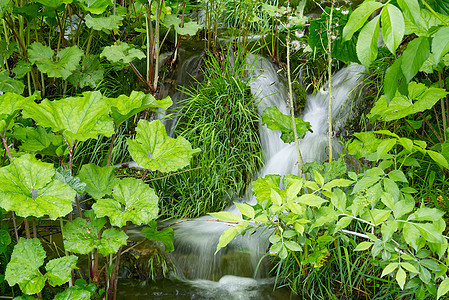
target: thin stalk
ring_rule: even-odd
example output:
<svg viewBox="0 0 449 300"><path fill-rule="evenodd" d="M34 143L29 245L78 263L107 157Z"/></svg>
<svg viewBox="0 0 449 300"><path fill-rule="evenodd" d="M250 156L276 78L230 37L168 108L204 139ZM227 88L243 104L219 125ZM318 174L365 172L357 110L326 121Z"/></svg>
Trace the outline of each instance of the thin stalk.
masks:
<svg viewBox="0 0 449 300"><path fill-rule="evenodd" d="M114 142L116 137L116 133L114 133L112 136L111 141L108 152L107 162L106 166L109 166L111 162L112 153ZM115 132L117 131L117 127L115 130Z"/></svg>
<svg viewBox="0 0 449 300"><path fill-rule="evenodd" d="M91 29L91 31L88 39L88 43L86 49L86 56L88 55L90 50L93 38L94 33L94 29Z"/></svg>
<svg viewBox="0 0 449 300"><path fill-rule="evenodd" d="M299 146L298 133L297 135L296 121L294 113L294 109L293 96L291 76L290 63L290 32L288 29L287 34L287 67L288 89L289 90L288 95L288 101L290 105L290 112L292 120L292 124L295 142L296 149L297 153L298 167L299 176L302 176L302 170L303 160ZM288 5L289 6L290 5L290 1L289 0Z"/></svg>
<svg viewBox="0 0 449 300"><path fill-rule="evenodd" d="M442 117L443 127L443 133L444 139L446 142L447 138L446 130L447 128L447 124L445 104L445 98L443 98L440 100L441 106ZM445 87L443 85L442 72L438 70L439 87L441 88Z"/></svg>
<svg viewBox="0 0 449 300"><path fill-rule="evenodd" d="M8 156L10 162L12 162L12 158L11 154L9 150L5 136L6 135L1 135L1 137L3 144L5 148L5 150Z"/></svg>
<svg viewBox="0 0 449 300"><path fill-rule="evenodd" d="M435 135L436 136L440 143L444 143L444 142L441 136L440 136L429 122L421 112L420 115L428 126L430 127L432 131Z"/></svg>
<svg viewBox="0 0 449 300"><path fill-rule="evenodd" d="M150 35L149 24L150 14L147 10L145 14L146 15L145 19L146 31L146 41L147 39L146 51L147 61L146 59L147 65L147 82L149 82L150 78L150 59L151 61L150 54L150 40L151 42ZM149 7L151 7L151 1L149 4Z"/></svg>
<svg viewBox="0 0 449 300"><path fill-rule="evenodd" d="M328 65L328 91L329 95L328 116L328 129L329 151L329 162L332 162L332 143L333 139L332 116L332 81L331 83L332 75L332 60L331 49L332 21L334 5L334 1L331 1L331 8L328 20L328 27L327 36L328 44L327 42Z"/></svg>
<svg viewBox="0 0 449 300"><path fill-rule="evenodd" d="M37 232L36 223L36 219L33 215L32 228L33 226L33 237L36 238L37 238Z"/></svg>
<svg viewBox="0 0 449 300"><path fill-rule="evenodd" d="M25 216L24 220L24 224L26 236L27 239L30 239L31 237L29 225L28 219Z"/></svg>
<svg viewBox="0 0 449 300"><path fill-rule="evenodd" d="M19 242L19 238L18 231L16 223L15 212L13 211L11 211L12 218L14 230L14 232L16 239L17 243Z"/></svg>
<svg viewBox="0 0 449 300"><path fill-rule="evenodd" d="M436 12L432 9L426 1L423 1L423 2L426 7L427 8L431 11L434 16L435 16L443 23L447 26L449 26L449 23L444 19Z"/></svg>
<svg viewBox="0 0 449 300"><path fill-rule="evenodd" d="M162 0L161 1L161 6L156 5L157 9L156 14L155 26L154 41L154 49L155 53L153 53L155 61L153 85L153 91L154 93L157 89L158 85L158 81L159 73L158 75L159 69L159 24L161 16L162 6L164 1Z"/></svg>
<svg viewBox="0 0 449 300"><path fill-rule="evenodd" d="M62 40L63 35L64 33L63 26L58 13L57 9L55 9L55 11L59 28L60 33L58 38L57 51L58 52L59 52Z"/></svg>

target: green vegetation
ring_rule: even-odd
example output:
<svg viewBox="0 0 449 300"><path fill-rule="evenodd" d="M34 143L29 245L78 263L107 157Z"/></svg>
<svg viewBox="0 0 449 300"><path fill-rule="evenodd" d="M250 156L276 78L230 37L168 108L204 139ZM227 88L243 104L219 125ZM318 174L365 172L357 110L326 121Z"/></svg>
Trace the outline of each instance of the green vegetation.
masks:
<svg viewBox="0 0 449 300"><path fill-rule="evenodd" d="M142 234L149 240L162 242L167 252L174 251L172 228L157 231L157 219L210 215L235 224L222 234L217 249L224 247L237 235L256 227L273 228L269 250L277 285L288 285L293 292L308 298L442 298L449 292L448 264L449 156L449 6L442 0L363 1L351 7L343 1L297 1L209 0L180 2L159 0L116 3L110 0L80 1L39 0L34 2L9 0L0 2L0 92L0 218L0 294L17 299L115 299L121 254L127 250L128 225L143 225ZM341 158L329 157L328 161L299 165L299 176L268 175L251 183L256 205L236 204L243 217L222 211L233 199L243 196L263 161L258 132L260 122L273 130L281 130L284 142L297 144L311 126L297 117L293 89L301 92L299 105L303 104L305 92L317 91L326 81L332 108L332 72L351 62L362 63L368 71L362 89L365 100L360 124L353 123L345 137ZM168 109L172 104L170 97L163 97L165 79L169 79L179 57L182 40L189 38L205 46L201 80L183 89L187 97L178 108L174 137L168 136L161 121L148 121L154 112ZM290 116L283 115L273 106L258 116L249 87L252 66L245 63L248 52L269 55L288 79ZM39 234L40 224L56 224L63 240L58 246ZM154 277L169 270L163 254L155 253L147 264ZM113 169L112 165L131 158L146 170ZM87 257L88 274L78 273L80 255ZM329 114L329 147L332 148L332 118ZM231 34L232 43L223 44L222 33ZM195 22L188 13L204 9ZM315 17L306 16L313 8ZM299 147L297 161L302 163Z"/></svg>

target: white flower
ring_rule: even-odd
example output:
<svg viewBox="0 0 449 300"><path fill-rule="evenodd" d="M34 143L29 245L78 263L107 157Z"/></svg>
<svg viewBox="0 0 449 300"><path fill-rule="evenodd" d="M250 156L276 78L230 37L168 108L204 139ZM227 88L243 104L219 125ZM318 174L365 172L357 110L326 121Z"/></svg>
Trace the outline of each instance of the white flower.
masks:
<svg viewBox="0 0 449 300"><path fill-rule="evenodd" d="M298 38L302 38L304 35L304 31L300 30L296 30L298 31L295 31L295 36Z"/></svg>
<svg viewBox="0 0 449 300"><path fill-rule="evenodd" d="M291 41L292 52L293 51L298 51L300 49L301 45L299 41L298 40L295 40Z"/></svg>
<svg viewBox="0 0 449 300"><path fill-rule="evenodd" d="M336 35L332 34L331 37L331 39L335 40L337 37Z"/></svg>
<svg viewBox="0 0 449 300"><path fill-rule="evenodd" d="M345 15L349 13L349 10L345 8L340 12Z"/></svg>

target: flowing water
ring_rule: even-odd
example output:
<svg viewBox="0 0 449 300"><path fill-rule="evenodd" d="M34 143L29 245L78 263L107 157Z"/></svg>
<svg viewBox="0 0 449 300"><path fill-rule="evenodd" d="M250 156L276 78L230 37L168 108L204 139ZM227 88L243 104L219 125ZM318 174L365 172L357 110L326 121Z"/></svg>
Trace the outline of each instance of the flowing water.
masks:
<svg viewBox="0 0 449 300"><path fill-rule="evenodd" d="M237 237L227 247L214 254L221 233L229 227L225 224L217 221L210 217L204 217L201 221L184 222L174 226L175 234L175 251L172 256L176 266L178 279L174 280L165 280L156 284L126 280L119 280L119 299L288 299L292 297L287 290L273 290L273 279L268 276L269 266L264 257L269 245L268 238L269 232L265 231ZM299 143L304 162L326 159L329 150L327 137L328 97L326 84L317 94L308 96L305 110L302 118L311 123L313 133L308 133ZM288 114L289 110L286 102L287 94L285 79L278 75L278 68L267 59L255 56L251 58L255 67L250 88L259 103L258 108L260 114L267 107L275 105L283 114ZM285 175L291 173L297 173L297 161L295 144L284 144L280 138L280 132L270 130L261 125L260 135L266 163L258 176L273 174ZM361 74L364 70L363 66L352 64L333 75L332 82L333 103L332 116L336 130L343 129L348 116L353 91L361 80ZM250 196L245 199L239 199L250 203L254 201ZM335 147L334 152L338 153L338 143L334 142ZM231 207L231 212L236 209Z"/></svg>

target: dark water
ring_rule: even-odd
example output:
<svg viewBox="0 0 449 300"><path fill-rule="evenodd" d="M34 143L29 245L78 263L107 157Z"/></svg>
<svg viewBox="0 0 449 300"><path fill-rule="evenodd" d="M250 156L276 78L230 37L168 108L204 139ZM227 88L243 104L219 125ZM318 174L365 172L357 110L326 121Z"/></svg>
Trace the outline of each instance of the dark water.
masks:
<svg viewBox="0 0 449 300"><path fill-rule="evenodd" d="M291 294L290 290L286 288L277 289L273 291L273 279L255 280L250 278L233 276L224 276L219 282L204 280L192 280L186 281L165 279L156 282L150 281L140 281L129 279L120 279L118 285L118 290L117 299L122 300L141 300L152 299L169 300L173 299L186 300L190 299L207 300L221 299L228 300L278 300L299 299L299 297Z"/></svg>

